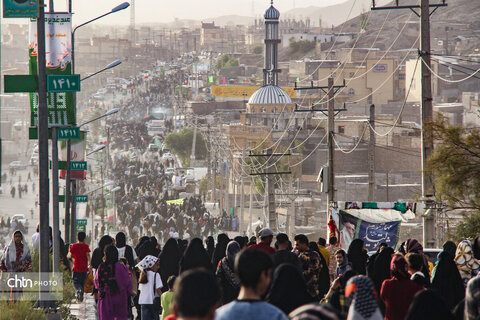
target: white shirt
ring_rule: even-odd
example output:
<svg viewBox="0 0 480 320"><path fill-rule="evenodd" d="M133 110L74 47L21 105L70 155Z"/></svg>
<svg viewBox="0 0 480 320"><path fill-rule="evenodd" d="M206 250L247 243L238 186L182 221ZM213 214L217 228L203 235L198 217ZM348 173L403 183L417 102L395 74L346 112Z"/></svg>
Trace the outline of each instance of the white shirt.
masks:
<svg viewBox="0 0 480 320"><path fill-rule="evenodd" d="M152 271L147 271L147 276L148 282L144 284L140 283L139 286L140 293L138 302L140 305L143 304L153 304L154 297L159 297L158 296L156 288L157 289L164 287L159 274L160 273L155 273ZM155 290L155 296L154 295L154 291L153 287L154 285L154 281L156 286ZM154 279L154 275L156 275L156 280Z"/></svg>
<svg viewBox="0 0 480 320"><path fill-rule="evenodd" d="M125 254L126 246L125 246L121 248L117 248L118 252L118 256L119 260L125 257ZM137 259L138 258L136 253L134 249L132 247L133 259L135 262Z"/></svg>

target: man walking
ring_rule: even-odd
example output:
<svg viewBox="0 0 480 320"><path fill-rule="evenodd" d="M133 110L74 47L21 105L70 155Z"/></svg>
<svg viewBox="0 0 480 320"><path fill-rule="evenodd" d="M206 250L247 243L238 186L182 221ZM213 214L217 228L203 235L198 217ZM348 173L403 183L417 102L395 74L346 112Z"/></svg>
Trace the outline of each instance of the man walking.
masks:
<svg viewBox="0 0 480 320"><path fill-rule="evenodd" d="M313 299L319 300L319 277L322 266L320 257L318 253L314 251L310 250L308 238L304 234L300 234L295 236L296 248L299 253L298 257L302 266L303 275L306 281L307 286L307 290Z"/></svg>
<svg viewBox="0 0 480 320"><path fill-rule="evenodd" d="M78 243L72 244L69 251L68 256L69 259L73 259L72 277L75 290L77 294L77 300L81 302L83 301L84 287L88 272L88 267L90 263L90 250L88 245L84 243L86 236L85 232L79 232L77 236Z"/></svg>

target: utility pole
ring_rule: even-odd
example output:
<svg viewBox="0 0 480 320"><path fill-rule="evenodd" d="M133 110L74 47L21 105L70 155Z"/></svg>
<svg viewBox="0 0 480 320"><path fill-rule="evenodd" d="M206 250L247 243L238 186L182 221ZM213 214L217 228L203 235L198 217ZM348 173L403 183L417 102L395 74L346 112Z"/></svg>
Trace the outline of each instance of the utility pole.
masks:
<svg viewBox="0 0 480 320"><path fill-rule="evenodd" d="M268 222L268 227L274 231L278 229L275 199L275 187L273 179L273 175L287 174L291 174L291 171L285 172L276 172L272 170L273 165L272 162L272 157L277 157L290 156L290 153L280 153L276 154L272 152L272 148L268 148L265 154L251 154L248 156L263 157L267 157L266 164L266 171L258 173L250 173L251 176L254 176L258 175L262 176L266 176L266 196L265 201L267 210Z"/></svg>
<svg viewBox="0 0 480 320"><path fill-rule="evenodd" d="M250 179L250 188L249 207L249 226L250 234L254 234L253 230L252 229L252 214L253 198L253 194L255 186L254 185L254 178Z"/></svg>
<svg viewBox="0 0 480 320"><path fill-rule="evenodd" d="M368 197L368 201L373 202L375 198L375 134L374 130L375 126L375 105L371 103L370 108L370 117L369 121L370 127L369 146L368 151L369 173L369 182Z"/></svg>
<svg viewBox="0 0 480 320"><path fill-rule="evenodd" d="M341 88L345 87L345 80L343 81L343 85L334 85L334 78L330 77L328 80L328 87L317 86L313 86L313 80L310 87L306 87L298 88L296 82L294 90L314 90L321 89L328 98L328 109L313 109L313 105L310 110L300 110L296 109L295 112L322 112L325 116L325 112L327 112L328 121L327 126L327 139L328 161L327 179L328 183L327 196L327 221L329 217L331 204L335 202L334 175L334 143L333 139L334 135L334 119L336 115L335 112L345 111L347 109L335 109L335 100L334 102L335 95Z"/></svg>
<svg viewBox="0 0 480 320"><path fill-rule="evenodd" d="M432 103L433 101L431 83L431 74L430 70L431 66L430 35L430 15L440 7L447 7L446 0L440 0L440 3L430 4L430 0L421 0L421 5L401 5L396 1L396 6L376 7L375 0L373 0L372 10L409 9L413 11L420 19L421 37L421 46L419 52L420 57L423 61L421 71L422 94L421 113L422 137L422 161L421 165L422 173L422 197L425 201L429 197L433 196L433 184L432 177L426 173L426 162L433 152L433 139L426 131L425 126L432 121ZM435 246L435 214L431 214L423 217L423 242L425 246L430 248ZM421 13L416 12L419 8ZM431 13L430 8L434 8Z"/></svg>
<svg viewBox="0 0 480 320"><path fill-rule="evenodd" d="M239 227L239 231L241 235L244 230L244 218L245 200L244 183L243 164L244 159L245 155L245 148L243 148L242 153L242 159L240 164L241 168L240 172L241 178L241 189L240 208Z"/></svg>
<svg viewBox="0 0 480 320"><path fill-rule="evenodd" d="M192 152L190 157L194 162L195 158L196 145L197 131L197 125L198 117L195 116L194 131L193 135L192 148Z"/></svg>

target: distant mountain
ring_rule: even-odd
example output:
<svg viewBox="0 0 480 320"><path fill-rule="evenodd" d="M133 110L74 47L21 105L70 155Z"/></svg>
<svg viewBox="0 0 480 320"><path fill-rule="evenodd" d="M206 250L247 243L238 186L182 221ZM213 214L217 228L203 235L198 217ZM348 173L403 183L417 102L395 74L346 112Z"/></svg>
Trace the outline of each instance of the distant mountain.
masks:
<svg viewBox="0 0 480 320"><path fill-rule="evenodd" d="M318 26L318 21L321 19L323 27L327 27L336 26L359 15L363 12L369 12L371 5L371 0L348 0L344 2L336 5L323 7L315 6L310 6L306 8L296 8L285 12L281 12L281 18L286 19L290 18L301 19L310 18L314 25ZM379 3L384 4L389 1L384 0L380 0Z"/></svg>
<svg viewBox="0 0 480 320"><path fill-rule="evenodd" d="M210 22L214 21L216 26L217 25L221 26L232 25L250 25L254 23L254 18L252 17L233 15L227 15L225 16L221 16L213 18L203 19L204 22Z"/></svg>

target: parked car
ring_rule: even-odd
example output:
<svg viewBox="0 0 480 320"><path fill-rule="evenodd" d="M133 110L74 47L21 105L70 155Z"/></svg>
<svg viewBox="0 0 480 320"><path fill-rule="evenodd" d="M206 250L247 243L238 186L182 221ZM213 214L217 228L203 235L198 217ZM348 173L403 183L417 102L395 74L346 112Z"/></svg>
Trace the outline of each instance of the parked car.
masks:
<svg viewBox="0 0 480 320"><path fill-rule="evenodd" d="M11 220L14 221L12 220L17 220L17 221L22 223L22 225L26 227L27 225L28 227L28 221L26 219L24 214L14 214L16 215L12 216Z"/></svg>
<svg viewBox="0 0 480 320"><path fill-rule="evenodd" d="M12 161L9 165L9 168L12 169L21 170L25 170L27 167L28 166L24 163L18 160L14 160L16 161Z"/></svg>

